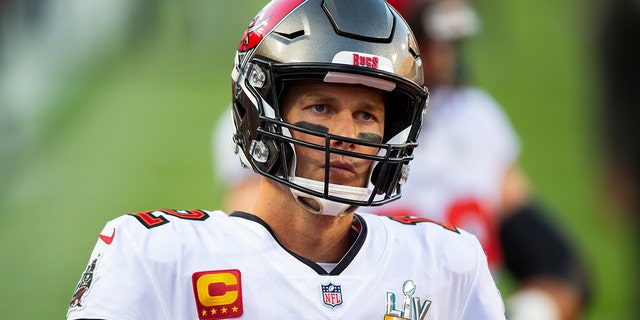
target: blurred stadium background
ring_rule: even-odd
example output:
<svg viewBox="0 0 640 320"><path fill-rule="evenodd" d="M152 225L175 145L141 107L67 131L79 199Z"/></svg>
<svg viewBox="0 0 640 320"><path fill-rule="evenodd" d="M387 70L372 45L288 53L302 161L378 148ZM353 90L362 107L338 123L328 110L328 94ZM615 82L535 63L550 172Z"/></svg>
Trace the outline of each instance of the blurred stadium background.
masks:
<svg viewBox="0 0 640 320"><path fill-rule="evenodd" d="M210 140L213 124L230 99L230 73L234 51L244 29L265 1L73 0L51 1L0 1L0 256L0 317L4 319L63 319L72 293L105 221L126 213L156 208L217 209L221 190L212 171ZM558 210L556 221L564 226L587 257L595 282L594 302L584 319L632 319L631 308L637 301L632 280L637 270L632 228L603 197L595 108L598 87L592 63L594 9L585 1L574 0L508 1L474 1L483 19L483 32L465 46L474 82L489 91L502 104L520 134L524 147L522 162L544 201ZM504 295L510 291L508 277L500 282Z"/></svg>

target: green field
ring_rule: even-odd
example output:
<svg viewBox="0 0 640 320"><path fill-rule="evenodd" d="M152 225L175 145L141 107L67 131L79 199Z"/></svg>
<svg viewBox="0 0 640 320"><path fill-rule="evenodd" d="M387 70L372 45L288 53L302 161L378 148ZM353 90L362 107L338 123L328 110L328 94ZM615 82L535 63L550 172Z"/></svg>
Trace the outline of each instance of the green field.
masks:
<svg viewBox="0 0 640 320"><path fill-rule="evenodd" d="M164 1L155 17L157 22L150 31L135 39L136 46L118 51L66 87L64 97L47 117L38 121L37 135L12 149L2 166L4 180L0 186L0 282L3 288L0 298L0 317L4 319L59 319L64 317L72 293L105 222L125 213L158 208L193 209L215 209L221 195L212 170L210 141L212 126L230 99L230 72L235 47L244 29L263 2L251 1L248 9L240 10L241 5L224 1L197 2L201 10L188 12ZM631 228L603 201L598 164L597 134L594 130L595 84L590 58L591 37L586 9L579 0L556 1L496 1L478 1L484 24L482 34L466 46L474 82L489 90L503 106L519 132L523 143L522 165L530 176L541 199L557 213L556 219L584 253L593 274L595 290L593 304L584 319L631 319L630 307L638 301L632 292L637 266L632 258L635 252Z"/></svg>

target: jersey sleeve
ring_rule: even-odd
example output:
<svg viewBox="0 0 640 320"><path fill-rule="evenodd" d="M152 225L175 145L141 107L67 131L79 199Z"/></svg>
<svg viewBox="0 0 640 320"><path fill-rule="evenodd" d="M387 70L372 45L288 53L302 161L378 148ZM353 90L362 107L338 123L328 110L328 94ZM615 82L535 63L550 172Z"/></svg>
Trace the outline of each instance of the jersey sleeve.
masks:
<svg viewBox="0 0 640 320"><path fill-rule="evenodd" d="M90 257L88 265L81 277L75 290L67 314L67 319L79 319L83 318L100 319L168 319L165 311L161 308L147 308L151 305L159 306L161 299L149 269L142 256L140 247L132 233L130 221L134 218L127 216L123 216L107 223L102 231Z"/></svg>
<svg viewBox="0 0 640 320"><path fill-rule="evenodd" d="M472 281L467 300L461 319L475 320L476 319L505 319L505 308L503 300L499 291L489 270L486 257L478 240L474 239L478 259L476 263L476 273L473 281Z"/></svg>

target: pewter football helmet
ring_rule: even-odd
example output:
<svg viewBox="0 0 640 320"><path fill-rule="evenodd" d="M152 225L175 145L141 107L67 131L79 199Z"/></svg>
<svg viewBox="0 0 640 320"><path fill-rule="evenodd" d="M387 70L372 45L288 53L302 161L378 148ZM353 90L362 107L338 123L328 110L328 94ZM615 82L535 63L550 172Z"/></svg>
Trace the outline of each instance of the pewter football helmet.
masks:
<svg viewBox="0 0 640 320"><path fill-rule="evenodd" d="M336 215L351 212L358 206L380 205L401 197L401 186L407 178L409 166L423 119L428 98L427 88L423 86L422 63L414 36L406 23L395 10L382 0L275 0L266 5L250 23L238 46L232 71L233 119L235 129L233 138L242 163L262 175L288 186L301 204L314 213ZM335 83L361 84L385 91L385 131L382 143L343 137L283 122L279 108L283 92L289 83L300 80L313 80ZM296 158L294 144L325 151L327 160L334 153L373 161L369 186L360 188L329 184L329 166L326 166L324 181L310 181L295 176ZM378 155L361 154L331 147L331 141L340 141L378 148ZM326 141L326 145L313 145L291 138L292 130L321 137Z"/></svg>

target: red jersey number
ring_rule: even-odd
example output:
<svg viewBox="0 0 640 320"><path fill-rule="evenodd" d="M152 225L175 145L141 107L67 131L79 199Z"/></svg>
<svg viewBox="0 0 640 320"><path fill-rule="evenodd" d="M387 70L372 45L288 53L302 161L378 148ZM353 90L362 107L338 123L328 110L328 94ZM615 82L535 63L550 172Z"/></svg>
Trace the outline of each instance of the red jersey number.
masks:
<svg viewBox="0 0 640 320"><path fill-rule="evenodd" d="M164 209L160 210L153 210L129 214L134 217L147 228L149 229L160 226L166 224L170 222L164 215L169 215L177 217L181 219L192 220L197 220L202 221L206 220L209 216L207 213L201 210L183 210L179 211L168 209Z"/></svg>

